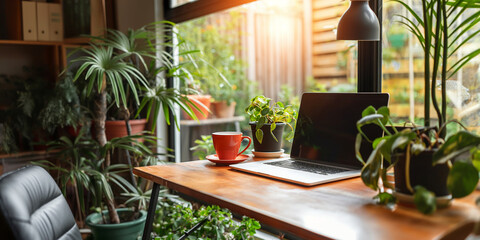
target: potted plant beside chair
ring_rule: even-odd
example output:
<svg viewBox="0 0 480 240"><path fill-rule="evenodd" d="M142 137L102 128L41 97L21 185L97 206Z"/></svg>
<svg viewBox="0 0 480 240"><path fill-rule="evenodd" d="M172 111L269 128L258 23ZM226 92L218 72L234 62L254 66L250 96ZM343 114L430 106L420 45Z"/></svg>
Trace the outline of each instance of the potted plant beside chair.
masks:
<svg viewBox="0 0 480 240"><path fill-rule="evenodd" d="M59 172L59 182L62 190L65 195L68 188L73 188L74 200L73 209L81 227L85 224L90 227L96 239L136 239L143 231L146 218L145 205L141 199L137 199L127 202L133 208L114 208L118 216L119 223L114 223L107 210L103 210L106 205L114 203L114 194L113 187L116 186L125 194L138 191L132 184L123 177L122 173L129 172L129 166L125 164L116 164L106 165L105 161L114 151L127 150L136 161L143 161L154 154L143 142L155 143L156 137L136 135L110 139L103 147L96 141L84 135L86 127L72 140L64 136L49 143L49 151L53 151L63 164L57 165L47 160L34 163L47 169ZM88 207L94 208L96 212L86 216Z"/></svg>
<svg viewBox="0 0 480 240"><path fill-rule="evenodd" d="M145 116L146 118L153 117L152 125L154 130L157 118L161 111L164 113L167 124L171 124L170 119L170 113L179 129L178 119L173 108L177 105L195 119L192 109L186 104L191 103L182 91L172 88L166 88L165 80L169 77L176 77L182 80L189 78L181 65L172 64L173 60L171 54L165 51L156 52L157 47L164 49L168 46L182 48L184 40L175 45L165 35L159 36L157 32L174 34L173 25L167 21L148 25L136 30L129 30L127 34L114 30L108 30L106 37L93 37L89 47L80 49L86 54L74 60L81 63L74 77L74 81L85 81L85 91L87 95L93 97L93 126L95 130L95 138L102 148L108 144L105 132L105 123L107 119L108 106L118 108L118 118L125 121L128 135L130 131L129 121L131 117ZM113 198L105 198L111 223L120 223ZM108 151L101 166L105 169L109 169L111 165L111 156ZM189 50L180 54L188 55L191 60L195 59L192 55L196 51Z"/></svg>
<svg viewBox="0 0 480 240"><path fill-rule="evenodd" d="M252 132L255 152L281 152L282 138L285 126L287 126L291 129L286 137L287 140L293 139L295 122L296 121L297 111L290 106L285 106L280 102L274 102L269 98L262 95L253 98L249 106L244 111L250 116L250 124Z"/></svg>

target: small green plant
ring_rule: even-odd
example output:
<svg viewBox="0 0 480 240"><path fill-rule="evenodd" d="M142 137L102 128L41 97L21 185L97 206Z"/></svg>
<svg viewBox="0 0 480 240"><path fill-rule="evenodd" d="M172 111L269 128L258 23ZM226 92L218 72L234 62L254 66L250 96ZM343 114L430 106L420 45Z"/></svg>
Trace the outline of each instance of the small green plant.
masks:
<svg viewBox="0 0 480 240"><path fill-rule="evenodd" d="M208 219L204 224L189 235L187 239L254 239L254 235L260 227L259 222L253 219L244 216L240 223L234 221L231 213L228 209L223 209L218 206L203 206L196 210L192 206L189 202L179 201L173 201L169 198L165 198L160 201L156 211L156 216L153 227L155 239L170 240L177 239L182 236L185 232L203 220Z"/></svg>
<svg viewBox="0 0 480 240"><path fill-rule="evenodd" d="M251 121L256 122L256 130L255 135L259 143L262 143L263 138L264 134L261 128L266 124L270 124L270 132L273 138L278 142L278 140L273 133L276 127L276 123L284 123L290 127L291 131L287 134L286 139L290 140L293 138L295 122L296 121L297 111L290 105L286 106L281 102L272 102L272 99L266 97L262 95L253 98L249 106L244 110L249 116ZM289 123L294 122L293 126Z"/></svg>
<svg viewBox="0 0 480 240"><path fill-rule="evenodd" d="M206 159L206 156L213 154L215 154L215 149L213 144L213 140L211 136L212 135L202 135L200 139L195 140L194 143L197 144L193 147L189 149L193 151L194 151L193 156L197 157L198 159L202 160Z"/></svg>
<svg viewBox="0 0 480 240"><path fill-rule="evenodd" d="M387 177L387 171L391 169L395 164L393 155L404 151L405 155L405 165L409 167L412 155L417 155L424 151L430 150L434 151L432 159L432 165L443 164L447 163L450 169L447 181L447 187L453 198L459 198L467 196L474 191L479 179L479 172L473 165L478 163L477 147L480 143L480 137L467 131L459 131L451 136L445 141L441 138L439 133L444 129L445 125L438 132L433 128L421 129L423 128L407 128L399 132L395 127L387 128L387 125L393 125L388 107L382 107L377 110L374 107L370 106L362 112L362 117L357 123L357 128L359 132L356 139L356 157L364 165L361 172L361 178L365 185L380 193L375 197L381 204L386 204L395 203L395 198L385 190L393 187L388 184ZM434 212L436 208L435 198L435 194L423 186L412 186L409 179L409 171L406 171L406 184L409 191L413 194L415 204L418 210L426 214ZM362 126L373 124L379 126L385 133L383 137L378 137L372 141L362 130ZM363 140L364 139L372 143L373 149L366 162L360 154L360 147ZM462 161L452 161L456 156L469 151L471 152L470 159L462 159ZM430 137L429 132L433 132L433 137Z"/></svg>

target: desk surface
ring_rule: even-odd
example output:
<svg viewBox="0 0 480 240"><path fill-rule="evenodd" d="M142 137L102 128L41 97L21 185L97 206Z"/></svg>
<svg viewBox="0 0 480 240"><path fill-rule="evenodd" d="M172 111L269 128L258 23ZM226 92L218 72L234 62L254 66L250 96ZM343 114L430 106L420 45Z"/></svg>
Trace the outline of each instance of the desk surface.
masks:
<svg viewBox="0 0 480 240"><path fill-rule="evenodd" d="M205 202L227 208L234 212L252 217L263 223L306 239L321 239L325 238L344 239L432 239L440 237L448 232L478 220L480 216L480 211L474 204L475 199L480 196L479 190L464 199L454 200L449 208L439 210L431 216L424 215L411 208L399 206L393 210L374 204L372 198L376 193L365 186L359 178L350 179L321 185L313 187L304 187L271 179L231 170L228 166L218 166L208 161L194 161L176 164L135 168L134 173L139 176L148 179L172 189Z"/></svg>

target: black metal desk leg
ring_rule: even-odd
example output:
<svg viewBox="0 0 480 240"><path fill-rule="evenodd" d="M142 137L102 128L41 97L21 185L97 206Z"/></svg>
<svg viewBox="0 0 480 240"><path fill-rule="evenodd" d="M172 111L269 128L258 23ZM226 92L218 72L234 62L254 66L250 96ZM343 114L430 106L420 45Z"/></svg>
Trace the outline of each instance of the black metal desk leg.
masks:
<svg viewBox="0 0 480 240"><path fill-rule="evenodd" d="M154 182L152 189L151 196L149 204L147 217L144 229L142 240L150 240L153 222L155 216L156 206L158 201L159 189L159 184L155 183Z"/></svg>

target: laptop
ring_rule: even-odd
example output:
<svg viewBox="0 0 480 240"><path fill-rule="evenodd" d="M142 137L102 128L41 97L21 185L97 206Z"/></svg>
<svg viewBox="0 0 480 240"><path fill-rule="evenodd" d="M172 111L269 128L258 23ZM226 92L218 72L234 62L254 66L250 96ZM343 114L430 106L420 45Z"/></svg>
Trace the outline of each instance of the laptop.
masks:
<svg viewBox="0 0 480 240"><path fill-rule="evenodd" d="M355 158L355 140L357 132L356 123L361 117L362 110L371 105L377 109L382 106L388 106L389 95L385 93L303 93L301 102L290 157L229 165L233 169L307 186L311 186L320 184L359 176L363 165ZM373 126L365 126L362 130L373 139L382 135L383 131L379 127ZM365 158L372 150L371 144L363 141L360 151Z"/></svg>

